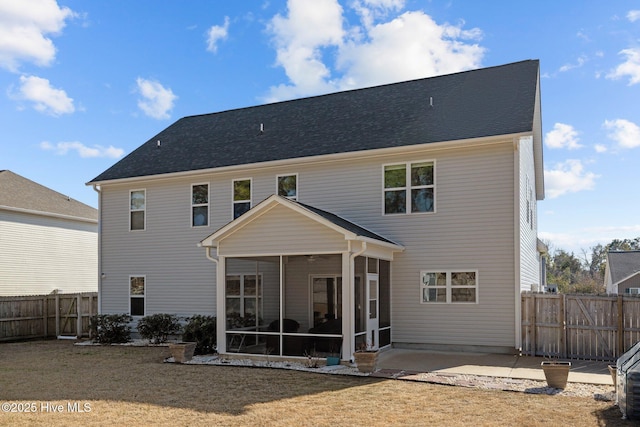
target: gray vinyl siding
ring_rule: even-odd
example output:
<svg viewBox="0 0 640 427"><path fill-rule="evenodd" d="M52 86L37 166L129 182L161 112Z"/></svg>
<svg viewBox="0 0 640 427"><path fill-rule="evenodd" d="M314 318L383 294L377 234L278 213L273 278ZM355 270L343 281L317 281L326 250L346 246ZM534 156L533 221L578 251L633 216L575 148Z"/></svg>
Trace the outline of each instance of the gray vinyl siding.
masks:
<svg viewBox="0 0 640 427"><path fill-rule="evenodd" d="M146 314L171 313L182 315L215 313L215 265L206 258L204 250L196 246L198 242L212 232L213 227L191 227L190 213L191 181L148 183L144 185L103 187L101 196L102 222L102 272L105 276L101 281L102 288L101 309L103 313L127 313L129 309L129 275L146 275ZM146 229L142 231L129 231L129 189L146 189Z"/></svg>
<svg viewBox="0 0 640 427"><path fill-rule="evenodd" d="M640 288L640 274L637 274L626 280L619 283L618 286L618 294L620 294L625 295L628 288Z"/></svg>
<svg viewBox="0 0 640 427"><path fill-rule="evenodd" d="M85 292L94 292L98 291L97 269L98 239L97 224L39 215L0 210L0 295L5 296L36 295L48 294L55 290L66 293Z"/></svg>
<svg viewBox="0 0 640 427"><path fill-rule="evenodd" d="M126 312L128 308L128 275L145 274L148 282L147 312L198 313L215 314L215 264L206 259L204 249L195 247L197 243L231 220L231 184L233 179L252 178L252 206L274 193L276 175L298 173L298 201L339 215L404 246L406 251L396 254L392 264L392 341L397 344L494 346L514 348L515 339L515 259L514 146L511 138L482 146L444 149L433 145L408 153L367 157L362 155L343 160L249 169L236 172L204 173L191 178L153 179L128 185L105 184L102 191L103 239L103 270L107 276L102 283L102 311L107 312ZM384 163L434 161L436 166L436 213L383 216L382 174ZM471 304L420 304L420 270L445 270L478 271L478 302ZM190 184L210 182L210 227L190 228ZM128 190L145 188L147 197L147 230L140 232L128 232ZM254 235L262 253L279 248L287 231L284 222L269 225L269 235ZM331 239L331 231L322 236L308 236L307 241Z"/></svg>
<svg viewBox="0 0 640 427"><path fill-rule="evenodd" d="M533 143L532 138L520 138L518 153L519 155L519 183L520 187L519 208L520 260L520 291L530 291L540 285L540 263L537 251L537 215L535 189L535 174L533 158ZM527 199L529 200L530 212L527 214Z"/></svg>

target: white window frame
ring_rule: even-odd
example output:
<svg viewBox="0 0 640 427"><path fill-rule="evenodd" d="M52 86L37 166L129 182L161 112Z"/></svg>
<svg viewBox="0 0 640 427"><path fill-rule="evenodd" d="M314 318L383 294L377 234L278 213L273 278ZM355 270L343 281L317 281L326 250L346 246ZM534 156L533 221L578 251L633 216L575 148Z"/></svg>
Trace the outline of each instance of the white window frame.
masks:
<svg viewBox="0 0 640 427"><path fill-rule="evenodd" d="M640 288L636 287L628 287L630 288L626 288L624 293L628 295L640 295ZM633 293L632 291L633 289Z"/></svg>
<svg viewBox="0 0 640 427"><path fill-rule="evenodd" d="M382 180L381 184L382 190L382 216L409 215L421 215L436 214L436 174L437 168L435 159L427 159L425 160L421 160L405 162L396 162L384 164L382 166ZM411 191L414 189L421 189L424 188L433 188L433 208L431 211L419 212L412 212L412 204ZM428 185L412 186L411 183L411 171L412 165L422 164L420 163L431 163L433 168L433 184ZM403 187L385 188L385 169L390 166L405 166L405 186ZM386 192L388 191L405 191L405 212L387 213L385 208Z"/></svg>
<svg viewBox="0 0 640 427"><path fill-rule="evenodd" d="M211 187L209 182L202 182L200 183L195 183L191 184L190 191L190 223L192 228L209 227L210 223L210 189ZM206 184L207 188L207 203L203 203L197 204L193 202L193 191L195 186L201 186ZM194 208L199 207L207 207L206 224L198 225L194 224L194 218L193 214Z"/></svg>
<svg viewBox="0 0 640 427"><path fill-rule="evenodd" d="M451 269L447 270L443 269L432 269L430 270L421 270L419 279L420 283L420 289L419 293L420 303L425 305L444 304L479 304L479 275L478 270L472 269ZM471 286L456 286L452 285L452 275L456 273L475 273L475 285ZM452 301L452 289L475 289L475 301ZM446 275L446 284L443 286L427 286L423 281L424 274L431 274L433 273L440 273ZM424 294L425 289L433 289L435 288L446 289L446 301L425 301Z"/></svg>
<svg viewBox="0 0 640 427"><path fill-rule="evenodd" d="M253 191L253 187L252 178L238 178L238 179L232 179L231 192L232 209L231 216L232 214L232 219L236 219L235 212L235 205L241 203L249 203L249 209L251 209L252 205ZM234 200L235 196L235 183L239 181L249 181L250 189L249 200Z"/></svg>
<svg viewBox="0 0 640 427"><path fill-rule="evenodd" d="M291 174L281 174L276 176L276 187L275 194L280 195L279 192L279 178L294 176L296 181L296 195L294 196L282 196L280 197L285 197L291 200L293 200L297 201L299 196L299 177L298 173L295 173Z"/></svg>
<svg viewBox="0 0 640 427"><path fill-rule="evenodd" d="M146 301L147 291L147 285L146 275L142 275L138 274L139 275L130 275L128 283L129 291L128 289L129 297L129 313L132 317L136 318L140 318L144 317L147 313ZM134 278L143 278L143 295L135 295L131 294L131 280ZM132 298L143 299L143 315L133 315L132 312L131 302Z"/></svg>
<svg viewBox="0 0 640 427"><path fill-rule="evenodd" d="M146 231L146 221L147 217L146 212L147 200L146 193L146 189L143 188L139 189L135 189L129 190L129 196L128 200L129 210L129 231L133 232ZM132 194L135 192L143 192L144 196L144 209L133 209L132 204ZM132 223L131 218L133 212L143 212L143 229L132 229Z"/></svg>
<svg viewBox="0 0 640 427"><path fill-rule="evenodd" d="M245 317L245 305L244 303L246 299L256 299L256 310L258 317L263 311L263 296L262 294L264 285L263 282L263 273L257 273L256 295L245 295L245 277L252 276L256 276L256 272L253 273L249 273L227 274L225 278L225 314L228 309L227 305L227 301L229 298L238 299L240 302L240 313L241 317ZM240 279L240 290L239 295L235 295L229 296L226 289L226 281L229 277L233 277L237 275Z"/></svg>

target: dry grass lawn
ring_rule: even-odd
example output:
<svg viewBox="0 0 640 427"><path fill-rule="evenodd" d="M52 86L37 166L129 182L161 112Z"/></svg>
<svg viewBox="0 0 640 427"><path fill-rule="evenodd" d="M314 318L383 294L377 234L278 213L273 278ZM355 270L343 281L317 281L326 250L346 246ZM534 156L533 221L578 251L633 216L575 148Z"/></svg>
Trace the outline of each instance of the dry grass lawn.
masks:
<svg viewBox="0 0 640 427"><path fill-rule="evenodd" d="M291 371L223 366L193 366L162 363L169 351L165 348L103 347L80 347L68 341L38 341L34 342L0 344L0 401L12 403L14 408L29 406L37 408L35 413L0 413L0 425L22 426L115 425L170 425L343 426L433 425L460 426L627 426L633 423L621 420L620 410L609 402L600 402L592 399L481 390L396 380L336 376ZM79 409L88 408L90 412L69 413L68 405L77 404ZM63 412L51 412L56 405L63 405Z"/></svg>

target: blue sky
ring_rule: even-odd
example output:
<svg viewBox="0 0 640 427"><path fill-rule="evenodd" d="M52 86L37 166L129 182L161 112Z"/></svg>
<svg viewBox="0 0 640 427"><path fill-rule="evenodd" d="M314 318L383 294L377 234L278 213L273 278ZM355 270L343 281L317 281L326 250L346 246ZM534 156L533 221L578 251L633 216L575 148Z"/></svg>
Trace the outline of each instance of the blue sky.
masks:
<svg viewBox="0 0 640 427"><path fill-rule="evenodd" d="M343 90L431 76L531 59L540 59L543 121L546 199L539 203L539 235L555 249L564 249L580 255L598 243L605 244L615 238L640 237L640 193L637 188L640 153L640 4L636 1L477 1L349 0L165 1L0 0L0 169L7 169L97 208L97 195L86 183L167 126L182 117Z"/></svg>

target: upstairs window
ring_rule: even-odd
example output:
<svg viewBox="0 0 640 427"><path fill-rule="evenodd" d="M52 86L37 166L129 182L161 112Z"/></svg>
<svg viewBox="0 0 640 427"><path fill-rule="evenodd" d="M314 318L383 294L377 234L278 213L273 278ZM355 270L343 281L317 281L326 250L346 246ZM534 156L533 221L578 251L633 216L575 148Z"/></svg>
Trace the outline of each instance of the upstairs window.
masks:
<svg viewBox="0 0 640 427"><path fill-rule="evenodd" d="M388 165L384 166L384 214L428 213L429 212L434 212L435 206L435 165L433 161L422 162Z"/></svg>
<svg viewBox="0 0 640 427"><path fill-rule="evenodd" d="M130 193L130 230L134 231L137 230L145 230L146 218L145 219L146 199L146 190L131 190Z"/></svg>
<svg viewBox="0 0 640 427"><path fill-rule="evenodd" d="M207 226L209 219L209 184L192 184L191 199L191 221L193 227L202 226Z"/></svg>
<svg viewBox="0 0 640 427"><path fill-rule="evenodd" d="M235 219L248 211L251 207L251 179L243 179L239 180L233 180L233 218Z"/></svg>
<svg viewBox="0 0 640 427"><path fill-rule="evenodd" d="M292 200L297 200L298 193L297 190L297 173L292 175L285 175L277 176L277 194L280 196L285 197Z"/></svg>

